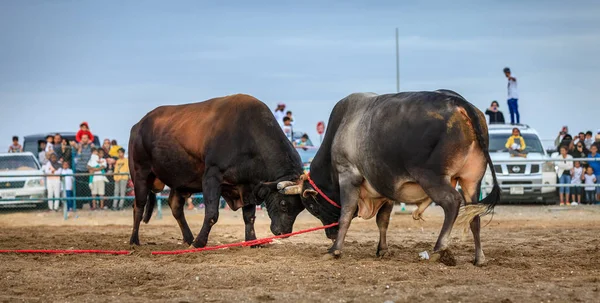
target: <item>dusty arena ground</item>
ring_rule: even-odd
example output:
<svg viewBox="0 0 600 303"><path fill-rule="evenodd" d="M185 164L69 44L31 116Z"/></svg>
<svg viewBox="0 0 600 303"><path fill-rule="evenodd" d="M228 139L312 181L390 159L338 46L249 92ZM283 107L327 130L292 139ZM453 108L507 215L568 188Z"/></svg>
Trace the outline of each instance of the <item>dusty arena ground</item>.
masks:
<svg viewBox="0 0 600 303"><path fill-rule="evenodd" d="M152 219L149 225L142 225L140 236L144 245L137 247L132 255L118 256L86 255L44 255L0 254L0 301L5 302L109 302L113 301L162 302L386 302L596 302L600 296L600 207L585 207L499 206L491 223L482 230L482 241L487 260L486 267L472 266L473 243L470 233L462 240L460 231L455 230L451 248L458 264L451 266L419 260L418 253L432 248L441 226L442 214L440 207L431 207L425 213L426 222L416 222L406 213L396 213L392 218L389 235L390 254L381 260L375 257L378 233L375 221L354 220L349 233L344 256L338 260L321 260L330 243L321 231L285 239L258 249L240 248L172 256L151 256L150 251L184 249L177 225L166 208L163 220ZM0 216L0 249L130 249L128 242L131 225L131 212L92 212L83 210L67 221L62 220L62 214L43 212L3 212ZM244 238L241 212L222 211L220 220L210 235L209 245L236 242ZM257 222L258 237L269 236L267 214L259 210ZM203 211L187 211L188 221L196 233L200 228ZM297 222L296 230L316 226L319 222L304 212Z"/></svg>

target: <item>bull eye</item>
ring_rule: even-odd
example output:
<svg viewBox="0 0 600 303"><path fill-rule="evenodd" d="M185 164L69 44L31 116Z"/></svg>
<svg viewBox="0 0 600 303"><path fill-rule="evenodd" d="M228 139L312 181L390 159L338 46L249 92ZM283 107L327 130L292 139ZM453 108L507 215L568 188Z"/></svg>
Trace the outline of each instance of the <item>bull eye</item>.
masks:
<svg viewBox="0 0 600 303"><path fill-rule="evenodd" d="M284 207L286 206L286 204L285 200L282 200L280 203L281 206Z"/></svg>

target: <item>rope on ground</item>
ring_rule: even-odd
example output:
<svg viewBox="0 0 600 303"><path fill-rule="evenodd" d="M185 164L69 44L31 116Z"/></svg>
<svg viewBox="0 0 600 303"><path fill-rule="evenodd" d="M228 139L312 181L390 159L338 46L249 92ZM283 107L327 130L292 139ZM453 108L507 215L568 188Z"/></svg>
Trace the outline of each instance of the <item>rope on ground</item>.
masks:
<svg viewBox="0 0 600 303"><path fill-rule="evenodd" d="M0 253L11 253L34 254L97 254L118 255L128 255L132 253L132 251L123 251L101 250L28 250L24 249L22 250L0 250Z"/></svg>
<svg viewBox="0 0 600 303"><path fill-rule="evenodd" d="M247 246L251 246L270 243L275 239L285 238L301 234L315 231L330 228L338 225L338 223L336 222L331 224L319 227L311 228L290 233L281 235L258 239L250 241L245 241L234 243L214 246L192 249L181 250L171 251L154 251L150 254L155 255L173 255L191 253L216 250L228 248L232 247Z"/></svg>

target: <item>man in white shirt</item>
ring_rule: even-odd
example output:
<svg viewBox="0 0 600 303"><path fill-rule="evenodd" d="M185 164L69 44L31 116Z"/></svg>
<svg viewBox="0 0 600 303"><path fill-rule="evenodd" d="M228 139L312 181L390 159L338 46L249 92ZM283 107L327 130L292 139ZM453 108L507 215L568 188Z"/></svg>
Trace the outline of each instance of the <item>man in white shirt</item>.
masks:
<svg viewBox="0 0 600 303"><path fill-rule="evenodd" d="M517 79L511 73L510 69L507 66L503 71L508 80L508 99L507 101L509 109L511 121L511 124L520 123L520 117L518 109L518 98ZM515 118L516 115L516 120Z"/></svg>
<svg viewBox="0 0 600 303"><path fill-rule="evenodd" d="M277 107L274 112L274 117L275 115L276 120L279 124L281 127L283 124L283 119L285 116L285 109L286 105L283 103L279 103L278 102Z"/></svg>

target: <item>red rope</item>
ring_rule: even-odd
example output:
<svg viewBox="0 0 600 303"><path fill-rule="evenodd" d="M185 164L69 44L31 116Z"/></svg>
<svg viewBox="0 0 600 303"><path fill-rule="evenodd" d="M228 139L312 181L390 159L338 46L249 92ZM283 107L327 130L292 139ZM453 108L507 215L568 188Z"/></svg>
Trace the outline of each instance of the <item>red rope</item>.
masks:
<svg viewBox="0 0 600 303"><path fill-rule="evenodd" d="M311 178L309 173L306 173L307 178L311 186L328 202L334 206L338 208L341 208L341 206L331 199L321 191Z"/></svg>
<svg viewBox="0 0 600 303"><path fill-rule="evenodd" d="M0 250L0 253L15 253L38 254L100 254L121 255L127 255L133 253L130 251L121 251L99 250Z"/></svg>
<svg viewBox="0 0 600 303"><path fill-rule="evenodd" d="M244 246L250 246L270 243L275 239L285 238L301 234L319 230L336 226L339 224L336 222L331 224L319 227L311 228L290 233L281 235L264 238L250 241L246 241L228 244L192 249L181 250L171 251L154 251L150 254L155 255L173 255L189 253L207 251L215 250L233 247Z"/></svg>

